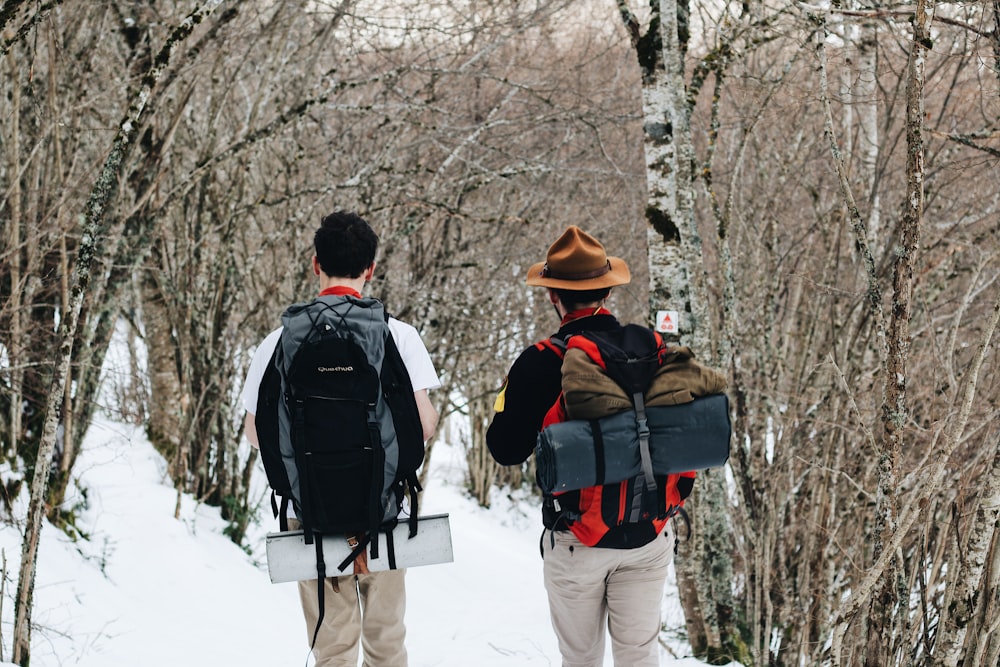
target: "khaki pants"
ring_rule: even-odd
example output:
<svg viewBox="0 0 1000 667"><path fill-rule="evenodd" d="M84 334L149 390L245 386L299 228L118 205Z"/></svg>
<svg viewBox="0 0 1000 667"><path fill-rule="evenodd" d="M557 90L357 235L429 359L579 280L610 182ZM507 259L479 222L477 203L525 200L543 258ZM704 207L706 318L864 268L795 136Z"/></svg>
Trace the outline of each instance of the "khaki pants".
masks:
<svg viewBox="0 0 1000 667"><path fill-rule="evenodd" d="M407 655L405 647L405 570L392 570L359 575L351 574L324 580L325 615L312 651L316 661L314 667L357 667L359 647L363 650L364 667L407 667ZM308 641L312 643L319 615L317 579L298 581L298 589L305 619ZM291 530L299 529L299 521L290 518L288 523ZM334 592L333 583L336 579L340 592Z"/></svg>
<svg viewBox="0 0 1000 667"><path fill-rule="evenodd" d="M659 663L660 612L666 575L673 555L669 529L649 544L635 549L610 549L586 547L568 531L555 533L555 545L553 549L548 532L543 538L544 560L544 579L549 601L551 619L558 641L564 667L600 667L603 663L606 625L611 638L614 662L617 667L657 667Z"/></svg>
<svg viewBox="0 0 1000 667"><path fill-rule="evenodd" d="M367 574L342 576L338 578L339 593L334 591L331 578L324 580L325 615L313 649L317 667L357 667L359 646L363 649L365 667L407 667L407 656L404 644L405 634L404 618L405 606L404 569ZM312 641L318 617L317 580L298 581L299 592L305 618L308 641Z"/></svg>

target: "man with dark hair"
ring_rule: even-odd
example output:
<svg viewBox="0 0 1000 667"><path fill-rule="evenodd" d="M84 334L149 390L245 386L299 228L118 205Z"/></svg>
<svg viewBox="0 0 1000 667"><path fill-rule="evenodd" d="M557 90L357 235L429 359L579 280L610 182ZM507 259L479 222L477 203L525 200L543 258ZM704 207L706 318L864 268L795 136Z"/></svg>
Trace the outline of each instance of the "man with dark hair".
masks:
<svg viewBox="0 0 1000 667"><path fill-rule="evenodd" d="M313 650L317 667L357 667L359 647L363 650L364 664L371 667L405 667L407 663L404 620L405 604L404 569L368 573L363 552L355 562L354 575L327 578L324 582L322 624L316 629L320 614L317 580L299 581L299 591L310 641L315 636ZM374 275L378 237L365 220L353 213L338 211L324 218L314 237L315 253L310 262L319 282L320 296L344 296L361 299L361 291ZM428 397L428 390L440 386L433 364L415 328L390 317L388 327L410 377L425 442L436 429L437 414ZM245 432L252 445L258 446L256 414L260 384L282 332L280 327L266 337L255 352L243 390L242 399L246 411ZM296 529L298 523L289 518L289 528Z"/></svg>
<svg viewBox="0 0 1000 667"><path fill-rule="evenodd" d="M378 241L378 237L366 221L355 213L339 211L324 217L314 236L315 253L321 269L328 276L338 276L357 278L370 266L374 264Z"/></svg>
<svg viewBox="0 0 1000 667"><path fill-rule="evenodd" d="M551 619L565 667L598 667L603 664L606 622L616 666L647 667L658 665L658 639L664 582L672 555L670 540L666 539L666 517L643 517L636 522L620 520L632 489L623 482L587 488L545 497L542 516L546 530L541 543L544 561L544 579L549 601ZM503 465L519 465L531 456L544 421L561 396L563 352L567 341L573 335L591 332L612 335L624 327L604 306L612 288L630 282L630 273L623 259L608 256L601 242L573 225L549 248L546 259L529 268L526 284L547 288L549 300L560 318L561 326L557 334L524 350L512 365L495 404L495 414L487 433L487 444L494 458ZM691 491L694 473L657 477L665 508L677 508Z"/></svg>

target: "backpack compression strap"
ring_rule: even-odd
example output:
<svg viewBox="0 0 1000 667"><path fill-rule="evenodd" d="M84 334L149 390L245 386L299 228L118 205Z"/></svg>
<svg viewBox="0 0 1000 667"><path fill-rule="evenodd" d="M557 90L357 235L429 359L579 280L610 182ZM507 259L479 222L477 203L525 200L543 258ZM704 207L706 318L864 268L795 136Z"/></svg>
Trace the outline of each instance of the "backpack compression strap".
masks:
<svg viewBox="0 0 1000 667"><path fill-rule="evenodd" d="M322 542L322 536L315 540L317 572L317 579L318 617L311 644L310 649L314 648L317 640L319 631L322 625L325 614L325 591L326 567L323 555Z"/></svg>
<svg viewBox="0 0 1000 667"><path fill-rule="evenodd" d="M409 475L406 480L410 495L410 503L411 509L408 521L409 529L408 539L411 539L417 535L418 529L418 493L423 490L420 484L415 472Z"/></svg>
<svg viewBox="0 0 1000 667"><path fill-rule="evenodd" d="M371 533L365 533L358 541L357 545L351 552L337 567L340 572L344 572L348 566L352 563L361 555L371 541ZM377 550L373 546L373 551L376 555L373 555L373 558L377 557ZM375 544L377 545L378 540L375 540Z"/></svg>
<svg viewBox="0 0 1000 667"><path fill-rule="evenodd" d="M388 556L388 563L391 570L397 569L397 565L395 555L394 535L392 530L388 530L386 533L386 537Z"/></svg>
<svg viewBox="0 0 1000 667"><path fill-rule="evenodd" d="M272 489L270 501L273 515L273 517L278 519L279 523L279 529L281 532L285 532L289 530L288 525L287 513L289 502L288 497L284 496L281 496L280 508L276 500L277 495L275 491Z"/></svg>
<svg viewBox="0 0 1000 667"><path fill-rule="evenodd" d="M636 392L632 397L635 413L635 418L639 439L641 461L646 491L651 493L656 491L657 486L655 481L649 445L650 434L645 407L643 392Z"/></svg>
<svg viewBox="0 0 1000 667"><path fill-rule="evenodd" d="M676 555L678 552L680 542L680 538L677 532L677 516L681 516L686 524L687 534L685 541L690 541L692 534L692 528L690 518L688 514L683 508L682 506L676 506L671 512L669 516L674 522L674 554Z"/></svg>
<svg viewBox="0 0 1000 667"><path fill-rule="evenodd" d="M289 407L291 411L293 447L296 452L296 464L300 467L302 454L306 449L304 441L305 425L305 405L303 399L296 399ZM300 512L301 525L304 535L305 544L311 544L314 538L312 521L305 512ZM309 481L308 476L301 476L299 480L300 490L300 498L310 497Z"/></svg>
<svg viewBox="0 0 1000 667"><path fill-rule="evenodd" d="M369 525L368 536L378 533L379 525L382 482L381 473L385 464L385 451L381 444L382 440L375 405L371 403L368 407L368 426L373 454L373 478L371 482L371 487L369 503ZM378 539L372 543L371 558L378 558Z"/></svg>
<svg viewBox="0 0 1000 667"><path fill-rule="evenodd" d="M423 490L414 472L405 479L410 493L411 510L408 522L409 531L408 539L415 537L418 531L418 492ZM336 567L341 573L371 544L371 555L373 559L378 558L378 539L372 540L372 534L377 535L381 530L377 529L363 535L357 545L345 559ZM385 532L386 536L386 545L388 549L388 559L389 569L396 569L396 560L394 548L394 538L392 529L396 523L394 521Z"/></svg>

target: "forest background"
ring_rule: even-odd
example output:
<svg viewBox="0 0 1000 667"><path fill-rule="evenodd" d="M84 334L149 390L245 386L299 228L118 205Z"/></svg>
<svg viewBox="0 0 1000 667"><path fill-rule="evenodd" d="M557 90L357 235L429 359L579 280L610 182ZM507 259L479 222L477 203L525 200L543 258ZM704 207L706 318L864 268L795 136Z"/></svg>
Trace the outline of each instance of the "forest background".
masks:
<svg viewBox="0 0 1000 667"><path fill-rule="evenodd" d="M332 208L354 209L373 222L383 241L373 294L421 331L445 385L435 394L442 414L466 420L467 491L485 505L495 487L532 487L534 470L497 468L484 448L483 434L499 379L521 348L552 331L551 311L523 283L525 270L568 223L582 226L633 266L634 284L616 293L614 305L622 318L652 323L659 309L681 315L676 340L729 374L735 436L728 468L702 474L689 508L694 530L678 556L678 579L691 647L706 660L757 665L996 665L1000 659L1000 439L996 331L1000 310L997 263L1000 240L1000 2L684 0L298 2L5 0L0 7L0 451L5 517L25 534L15 596L14 662L28 665L34 573L40 528L78 534L65 496L84 435L98 407L99 372L117 323L126 322L136 360L132 380L115 385L120 416L140 425L168 462L177 491L218 507L232 541L241 543L256 513L247 485L256 457L240 445L242 414L236 398L252 350L286 304L310 296L309 234ZM27 514L15 514L13 499L28 496Z"/></svg>

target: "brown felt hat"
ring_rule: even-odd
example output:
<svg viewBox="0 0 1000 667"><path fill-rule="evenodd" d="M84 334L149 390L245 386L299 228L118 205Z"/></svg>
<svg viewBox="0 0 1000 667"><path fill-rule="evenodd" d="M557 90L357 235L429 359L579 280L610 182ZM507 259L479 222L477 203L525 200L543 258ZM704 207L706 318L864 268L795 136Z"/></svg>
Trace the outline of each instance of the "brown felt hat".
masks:
<svg viewBox="0 0 1000 667"><path fill-rule="evenodd" d="M630 283L630 272L625 262L621 258L608 256L603 245L599 241L576 226L570 226L548 249L546 260L533 265L528 269L527 280L528 285L580 291L605 288Z"/></svg>

